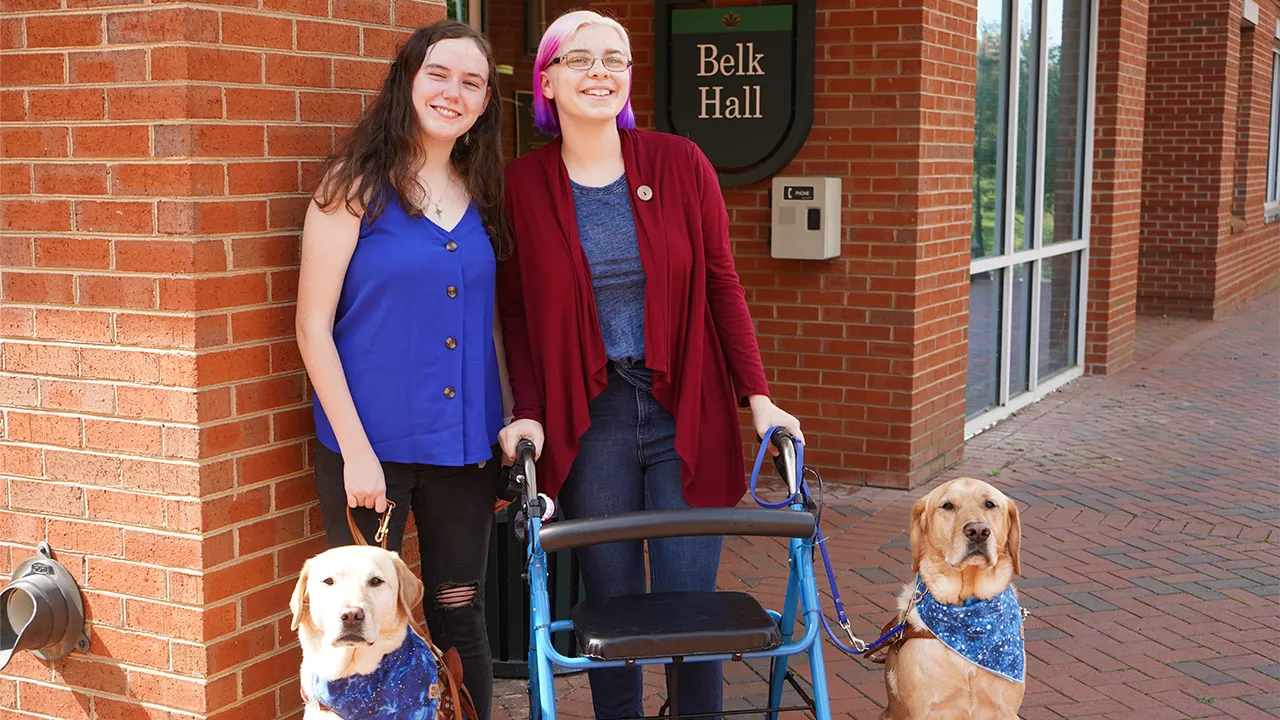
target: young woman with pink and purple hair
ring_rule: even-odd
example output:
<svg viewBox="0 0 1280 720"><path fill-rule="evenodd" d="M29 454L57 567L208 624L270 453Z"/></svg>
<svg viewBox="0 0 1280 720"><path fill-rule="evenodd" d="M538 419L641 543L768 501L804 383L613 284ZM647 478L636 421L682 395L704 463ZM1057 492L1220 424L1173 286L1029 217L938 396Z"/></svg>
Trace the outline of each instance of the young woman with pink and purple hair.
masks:
<svg viewBox="0 0 1280 720"><path fill-rule="evenodd" d="M499 302L516 418L498 436L508 458L521 438L530 438L539 450L540 489L556 498L569 518L601 516L639 510L736 505L746 490L738 407L749 407L757 434L780 425L802 439L798 421L771 403L756 338L729 247L727 214L714 170L696 144L676 136L637 129L629 101L633 64L627 32L619 23L586 10L556 19L542 38L534 69L535 121L541 131L560 137L507 166L506 207L514 249L499 271ZM717 536L649 541L650 588L646 588L643 545L639 541L592 546L578 552L588 594L593 596L715 590L721 544ZM592 670L590 676L596 716L605 720L642 715L640 668ZM720 663L689 663L678 667L678 705L682 714L719 713L723 699Z"/></svg>

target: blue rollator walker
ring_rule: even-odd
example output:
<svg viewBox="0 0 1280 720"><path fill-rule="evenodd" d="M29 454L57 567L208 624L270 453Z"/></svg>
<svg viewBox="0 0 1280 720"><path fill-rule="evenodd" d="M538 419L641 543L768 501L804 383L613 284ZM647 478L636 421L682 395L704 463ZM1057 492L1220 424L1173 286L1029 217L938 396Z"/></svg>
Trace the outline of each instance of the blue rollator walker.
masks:
<svg viewBox="0 0 1280 720"><path fill-rule="evenodd" d="M781 452L774 462L791 493L784 502L759 508L694 508L635 512L606 517L556 521L543 526L548 499L538 495L532 443L521 442L511 477L520 487L521 511L515 526L526 542L530 598L529 691L532 720L555 720L556 710L553 665L574 670L627 666L771 658L772 665L767 709L727 710L715 715L763 714L775 720L779 711L809 710L817 720L831 719L822 648L823 620L814 573L813 550L818 522L818 505L810 498L803 483L802 448L787 432L774 428L767 437ZM789 538L789 579L782 613L764 609L753 596L741 592L655 593L586 600L572 608L570 621L550 621L546 554L606 542L696 535L772 536ZM812 681L812 697L806 694L787 667L790 656L807 654ZM568 657L555 649L551 634L573 631L582 657ZM697 717L678 713L675 672L669 678L669 718ZM806 704L781 708L784 684L789 682ZM752 481L752 494L765 448L762 444ZM802 619L802 635L796 639L797 621Z"/></svg>

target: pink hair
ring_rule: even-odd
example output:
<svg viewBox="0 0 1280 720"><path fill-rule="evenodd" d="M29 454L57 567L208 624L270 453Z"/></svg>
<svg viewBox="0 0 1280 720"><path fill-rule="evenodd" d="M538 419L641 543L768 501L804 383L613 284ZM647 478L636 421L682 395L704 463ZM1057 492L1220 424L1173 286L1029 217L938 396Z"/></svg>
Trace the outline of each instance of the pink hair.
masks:
<svg viewBox="0 0 1280 720"><path fill-rule="evenodd" d="M617 21L587 10L566 13L554 21L544 33L537 52L533 72L533 90L534 122L539 131L547 135L560 135L560 128L555 103L543 95L541 85L541 73L549 67L564 41L583 27L591 25L604 25L617 30L629 50L629 37L625 29ZM627 130L637 127L629 96L617 118L617 127ZM633 70L629 68L627 72L630 77Z"/></svg>

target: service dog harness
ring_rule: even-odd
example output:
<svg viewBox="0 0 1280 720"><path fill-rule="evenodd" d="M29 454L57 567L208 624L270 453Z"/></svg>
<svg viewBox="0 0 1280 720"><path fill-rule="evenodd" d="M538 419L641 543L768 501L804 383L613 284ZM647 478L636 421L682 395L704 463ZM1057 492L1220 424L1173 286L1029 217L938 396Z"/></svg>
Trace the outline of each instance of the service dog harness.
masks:
<svg viewBox="0 0 1280 720"><path fill-rule="evenodd" d="M965 659L1003 678L1020 683L1025 681L1025 645L1023 637L1023 612L1011 585L1000 594L988 600L967 599L964 605L957 606L940 603L931 595L921 578L917 575L915 591L906 612L885 626L885 633L868 651L868 659L878 663L885 662L890 648L912 639L936 639ZM905 620L913 606L927 630L918 630Z"/></svg>

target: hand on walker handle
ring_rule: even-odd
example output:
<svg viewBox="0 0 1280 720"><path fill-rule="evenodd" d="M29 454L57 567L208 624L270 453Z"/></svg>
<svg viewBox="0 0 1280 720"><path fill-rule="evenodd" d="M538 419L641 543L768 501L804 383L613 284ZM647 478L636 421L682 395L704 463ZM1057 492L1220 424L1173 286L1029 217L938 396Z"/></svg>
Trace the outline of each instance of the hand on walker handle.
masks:
<svg viewBox="0 0 1280 720"><path fill-rule="evenodd" d="M769 397L762 395L751 395L749 399L752 416L752 422L758 438L763 438L768 431L770 427L778 426L792 434L802 445L805 441L798 419L774 405ZM779 453L777 448L771 443L768 449L769 458L776 457Z"/></svg>
<svg viewBox="0 0 1280 720"><path fill-rule="evenodd" d="M545 438L542 424L534 420L528 419L519 419L512 422L501 430L498 435L498 440L505 459L509 462L515 462L516 446L521 439L528 439L533 443L535 450L535 459L540 457Z"/></svg>

